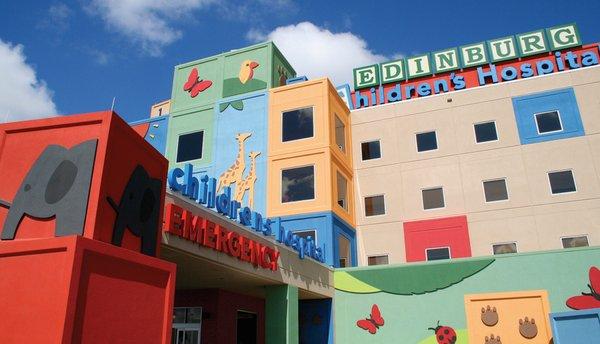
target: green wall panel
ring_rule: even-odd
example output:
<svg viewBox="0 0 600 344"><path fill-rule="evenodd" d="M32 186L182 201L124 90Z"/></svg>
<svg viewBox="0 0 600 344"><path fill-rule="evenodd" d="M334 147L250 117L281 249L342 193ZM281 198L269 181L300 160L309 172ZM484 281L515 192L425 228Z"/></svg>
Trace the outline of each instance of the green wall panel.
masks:
<svg viewBox="0 0 600 344"><path fill-rule="evenodd" d="M182 167L186 163L191 163L196 166L209 166L212 162L213 151L214 119L214 111L212 106L209 106L201 108L177 113L172 113L168 133L167 147L166 156L169 161L169 168ZM194 132L204 130L203 149L202 158L200 159L177 163L176 161L178 144L178 139L180 135Z"/></svg>
<svg viewBox="0 0 600 344"><path fill-rule="evenodd" d="M464 294L470 294L547 289L552 313L569 310L565 303L568 298L588 291L588 272L590 267L600 263L600 247L496 256L491 257L458 260L442 262L342 269L335 272L334 322L336 343L436 343L430 327L435 328L437 323L454 328L458 334L458 343L466 343L466 317L464 307ZM356 326L357 320L368 318L373 304L378 304L385 322L374 335ZM438 290L421 294L399 295L397 291L430 290ZM468 262L467 269L455 267ZM448 285L440 289L431 285ZM389 292L375 290L389 289Z"/></svg>
<svg viewBox="0 0 600 344"><path fill-rule="evenodd" d="M266 344L297 344L299 339L298 324L298 288L289 285L266 286L266 322L265 326L266 334Z"/></svg>
<svg viewBox="0 0 600 344"><path fill-rule="evenodd" d="M175 113L192 109L201 106L212 104L221 96L222 88L222 60L217 56L188 63L176 66L173 83L171 101L171 113ZM212 81L212 85L193 98L189 92L184 90L184 85L188 80L190 74L195 67L198 72L198 80Z"/></svg>

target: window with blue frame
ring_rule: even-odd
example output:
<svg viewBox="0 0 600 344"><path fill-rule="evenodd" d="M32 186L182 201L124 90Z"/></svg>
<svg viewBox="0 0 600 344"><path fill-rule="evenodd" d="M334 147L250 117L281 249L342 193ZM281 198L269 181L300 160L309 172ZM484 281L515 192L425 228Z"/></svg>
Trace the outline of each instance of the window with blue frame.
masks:
<svg viewBox="0 0 600 344"><path fill-rule="evenodd" d="M572 88L556 90L517 97L512 99L520 140L522 144L528 144L560 139L582 136L585 134L577 103L574 92Z"/></svg>

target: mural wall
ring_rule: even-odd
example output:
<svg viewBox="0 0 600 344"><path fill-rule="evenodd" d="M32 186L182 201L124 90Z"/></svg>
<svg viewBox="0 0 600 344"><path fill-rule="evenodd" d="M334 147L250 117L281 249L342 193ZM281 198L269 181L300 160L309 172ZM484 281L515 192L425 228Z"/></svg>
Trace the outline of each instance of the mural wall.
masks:
<svg viewBox="0 0 600 344"><path fill-rule="evenodd" d="M600 261L600 248L575 249L457 260L434 263L340 269L335 272L335 287L334 318L336 343L391 343L450 344L454 343L489 344L514 343L522 342L547 344L551 334L550 312L560 312L567 311L575 298L586 297L586 307L594 307L597 294L590 279L596 278L594 266Z"/></svg>

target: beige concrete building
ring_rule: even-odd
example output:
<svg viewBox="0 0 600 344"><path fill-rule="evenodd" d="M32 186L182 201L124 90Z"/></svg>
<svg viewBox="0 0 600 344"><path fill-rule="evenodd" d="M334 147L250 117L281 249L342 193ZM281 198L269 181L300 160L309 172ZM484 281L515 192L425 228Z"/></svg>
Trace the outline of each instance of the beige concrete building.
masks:
<svg viewBox="0 0 600 344"><path fill-rule="evenodd" d="M600 239L600 66L585 68L440 94L355 110L351 113L356 191L358 252L360 265L390 263L555 249L577 246L599 245Z"/></svg>

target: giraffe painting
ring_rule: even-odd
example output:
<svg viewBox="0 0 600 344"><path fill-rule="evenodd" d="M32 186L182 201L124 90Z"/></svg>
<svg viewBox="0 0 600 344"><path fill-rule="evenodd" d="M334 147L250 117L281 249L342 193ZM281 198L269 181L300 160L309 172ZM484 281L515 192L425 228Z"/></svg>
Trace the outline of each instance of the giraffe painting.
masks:
<svg viewBox="0 0 600 344"><path fill-rule="evenodd" d="M254 194L254 186L257 179L256 170L256 157L262 153L253 151L249 155L251 162L251 166L248 174L241 182L236 185L236 189L235 200L241 203L242 200L246 191L249 191L248 200L248 207L253 208Z"/></svg>
<svg viewBox="0 0 600 344"><path fill-rule="evenodd" d="M238 150L236 159L234 163L224 172L220 175L218 184L217 188L217 192L220 192L222 188L230 185L236 183L237 187L242 180L242 178L245 168L245 164L244 141L252 135L252 133L239 133L235 136L238 143Z"/></svg>

